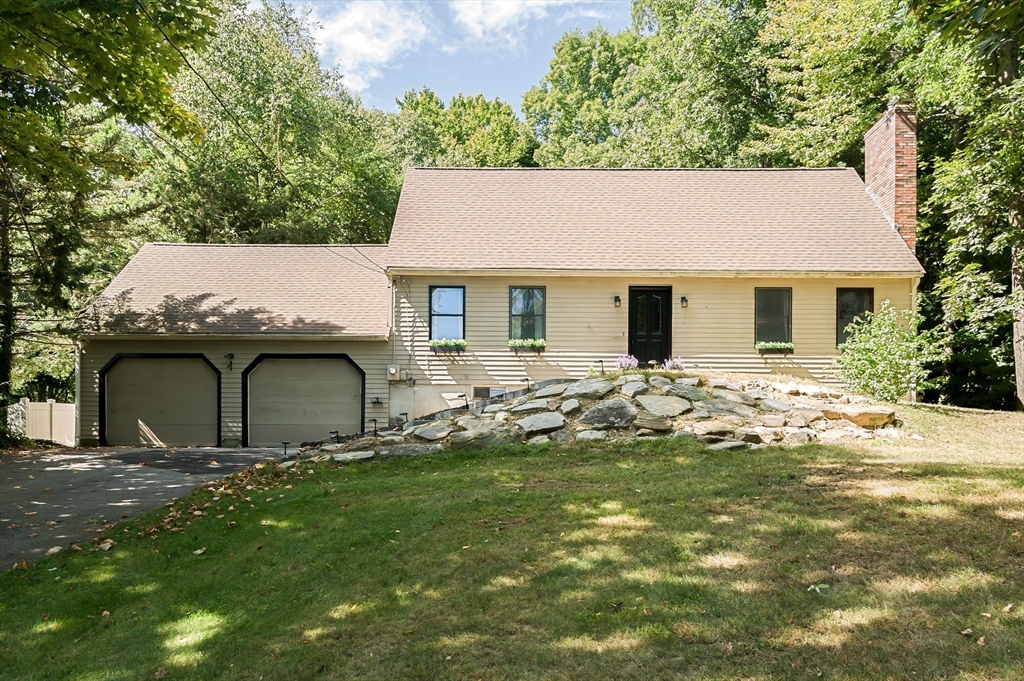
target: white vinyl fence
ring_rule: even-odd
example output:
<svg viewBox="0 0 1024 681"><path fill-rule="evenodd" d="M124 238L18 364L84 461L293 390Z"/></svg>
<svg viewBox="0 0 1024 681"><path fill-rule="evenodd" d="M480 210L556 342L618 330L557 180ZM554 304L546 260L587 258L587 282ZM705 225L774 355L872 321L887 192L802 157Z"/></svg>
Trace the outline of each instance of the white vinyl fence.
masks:
<svg viewBox="0 0 1024 681"><path fill-rule="evenodd" d="M26 398L8 408L8 426L14 432L21 433L31 439L51 441L70 446L75 445L76 423L76 410L74 404L56 403L53 399L46 402L31 402Z"/></svg>

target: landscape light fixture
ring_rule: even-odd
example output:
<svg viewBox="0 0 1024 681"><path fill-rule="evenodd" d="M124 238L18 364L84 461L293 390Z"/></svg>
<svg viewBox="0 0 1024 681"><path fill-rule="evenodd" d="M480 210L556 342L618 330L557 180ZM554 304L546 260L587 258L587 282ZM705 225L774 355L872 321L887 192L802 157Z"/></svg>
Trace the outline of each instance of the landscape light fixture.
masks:
<svg viewBox="0 0 1024 681"><path fill-rule="evenodd" d="M340 436L339 431L335 430L333 431L329 431L329 434L334 442L340 442Z"/></svg>
<svg viewBox="0 0 1024 681"><path fill-rule="evenodd" d="M619 295L615 295L614 298L614 306L617 307L621 307L621 298Z"/></svg>
<svg viewBox="0 0 1024 681"><path fill-rule="evenodd" d="M400 417L404 417L403 423L407 423L409 421L408 414L407 412L403 412L399 414Z"/></svg>
<svg viewBox="0 0 1024 681"><path fill-rule="evenodd" d="M283 456L287 458L287 448L290 443L289 441L283 441L282 443L284 450Z"/></svg>
<svg viewBox="0 0 1024 681"><path fill-rule="evenodd" d="M530 388L530 379L528 376L519 380L526 383L526 391L529 392Z"/></svg>
<svg viewBox="0 0 1024 681"><path fill-rule="evenodd" d="M372 418L368 420L372 422L373 422L373 436L376 437L377 435L377 420L376 418Z"/></svg>
<svg viewBox="0 0 1024 681"><path fill-rule="evenodd" d="M465 401L465 408L469 410L469 403L467 395L465 393L456 395L456 398L463 398Z"/></svg>
<svg viewBox="0 0 1024 681"><path fill-rule="evenodd" d="M605 374L604 359L600 359L596 361L600 364L601 370L601 374L603 375Z"/></svg>
<svg viewBox="0 0 1024 681"><path fill-rule="evenodd" d="M683 308L687 308L688 306L688 300L686 296L682 296L680 299L681 307Z"/></svg>

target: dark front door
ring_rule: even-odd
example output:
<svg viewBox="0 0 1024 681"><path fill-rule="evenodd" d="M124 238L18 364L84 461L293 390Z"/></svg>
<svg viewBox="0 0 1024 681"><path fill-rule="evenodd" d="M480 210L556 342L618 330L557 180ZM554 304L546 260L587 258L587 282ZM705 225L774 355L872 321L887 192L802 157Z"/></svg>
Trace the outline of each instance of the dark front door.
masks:
<svg viewBox="0 0 1024 681"><path fill-rule="evenodd" d="M638 359L641 367L646 368L651 360L660 363L669 358L671 351L671 287L631 287L629 291L629 353Z"/></svg>

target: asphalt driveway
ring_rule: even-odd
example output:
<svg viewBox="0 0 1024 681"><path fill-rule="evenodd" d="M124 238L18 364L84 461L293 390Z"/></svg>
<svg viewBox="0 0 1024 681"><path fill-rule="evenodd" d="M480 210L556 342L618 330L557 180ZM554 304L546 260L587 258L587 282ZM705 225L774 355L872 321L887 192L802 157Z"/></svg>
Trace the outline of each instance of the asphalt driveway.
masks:
<svg viewBox="0 0 1024 681"><path fill-rule="evenodd" d="M116 448L52 450L12 459L0 459L0 571L17 562L37 558L56 545L66 549L70 543L88 540L105 524L143 513L188 493L195 487L282 455L282 449L156 448Z"/></svg>

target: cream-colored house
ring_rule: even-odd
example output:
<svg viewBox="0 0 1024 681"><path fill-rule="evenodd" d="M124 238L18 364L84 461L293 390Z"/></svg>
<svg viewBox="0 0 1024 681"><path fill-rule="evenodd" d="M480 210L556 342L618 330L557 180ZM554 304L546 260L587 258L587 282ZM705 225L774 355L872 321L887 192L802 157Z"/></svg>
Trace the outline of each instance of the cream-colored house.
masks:
<svg viewBox="0 0 1024 681"><path fill-rule="evenodd" d="M913 254L916 214L914 120L908 108L896 106L867 134L866 185L853 169L622 170L618 169L409 169L389 244L385 246L246 246L146 244L84 317L79 367L80 440L83 444L274 445L373 429L553 378L575 378L614 367L619 356L631 355L644 365L679 357L689 365L727 371L803 373L821 378L852 318L889 300L896 308L912 308L922 268Z"/></svg>

